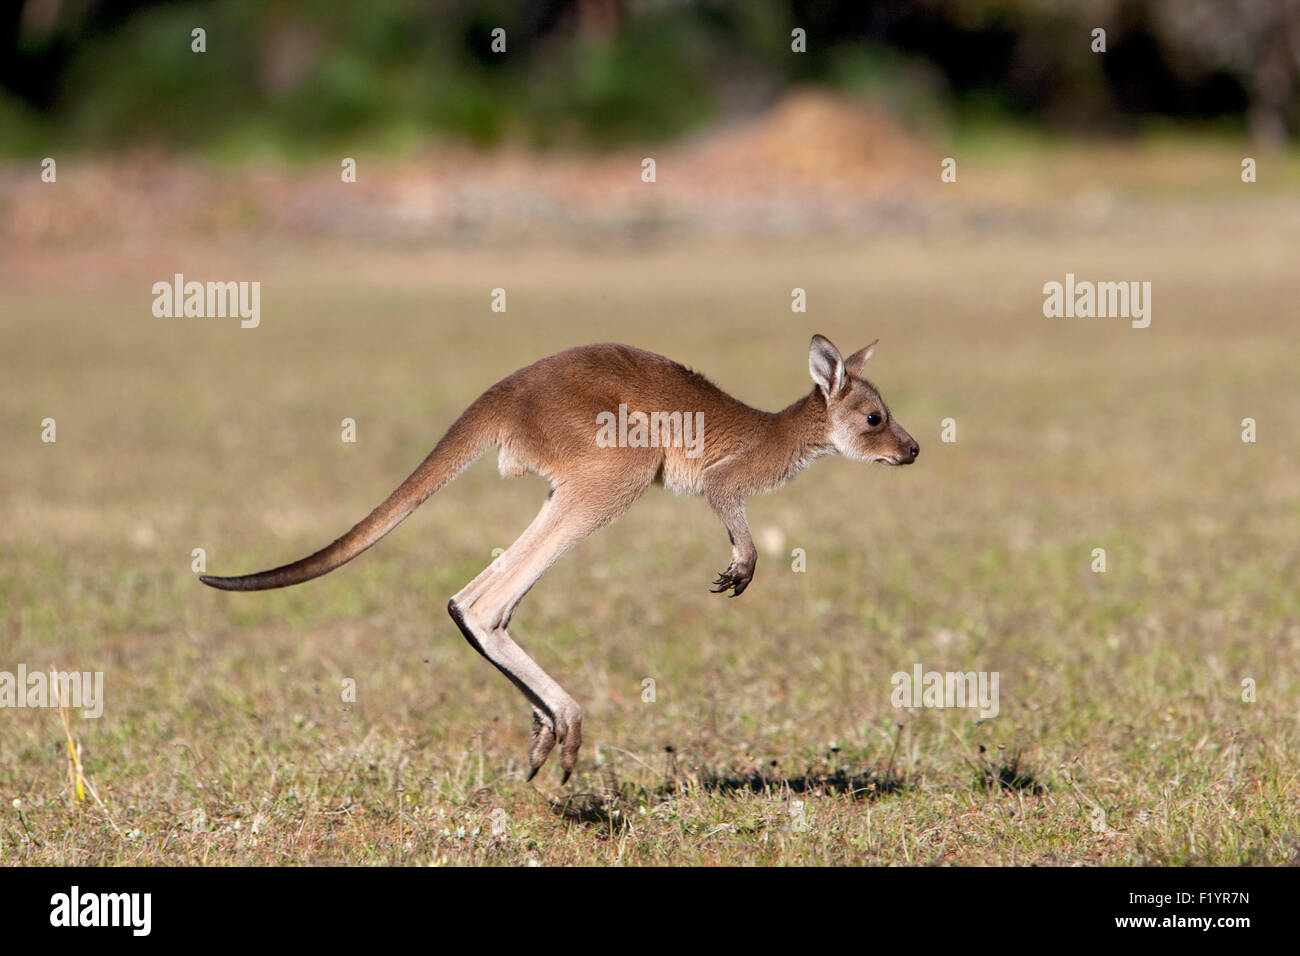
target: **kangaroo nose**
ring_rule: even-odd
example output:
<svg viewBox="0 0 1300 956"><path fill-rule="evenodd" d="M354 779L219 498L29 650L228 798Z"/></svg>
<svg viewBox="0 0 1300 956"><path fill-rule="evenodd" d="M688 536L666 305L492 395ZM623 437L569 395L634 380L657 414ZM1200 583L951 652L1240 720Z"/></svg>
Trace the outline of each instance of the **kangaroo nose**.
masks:
<svg viewBox="0 0 1300 956"><path fill-rule="evenodd" d="M915 443L913 443L910 448L910 455L914 461L919 454L919 446Z"/></svg>

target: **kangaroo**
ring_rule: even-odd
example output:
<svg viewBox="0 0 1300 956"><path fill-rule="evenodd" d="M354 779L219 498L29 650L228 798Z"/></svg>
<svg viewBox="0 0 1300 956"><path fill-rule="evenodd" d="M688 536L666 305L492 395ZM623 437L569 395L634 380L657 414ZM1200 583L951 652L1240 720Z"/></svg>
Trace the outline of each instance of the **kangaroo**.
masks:
<svg viewBox="0 0 1300 956"><path fill-rule="evenodd" d="M731 542L731 563L713 582L712 592L741 596L753 578L758 556L745 517L745 498L776 489L821 456L838 453L852 459L902 465L914 462L920 451L915 441L893 418L876 388L860 376L876 342L845 358L826 337L813 336L808 363L815 389L782 411L769 414L732 398L698 373L657 354L624 345L600 344L570 349L527 366L492 386L468 407L419 466L385 501L334 543L302 559L271 570L235 577L201 576L202 583L225 590L250 591L294 585L328 573L368 549L491 446L499 447L499 471L508 478L533 471L549 480L552 489L536 518L512 545L448 601L448 612L470 644L511 680L533 706L529 781L559 743L564 784L574 769L582 740L581 710L572 697L515 643L508 630L516 606L546 571L569 549L618 517L654 482L677 493L702 494L722 521ZM690 437L692 421L702 426Z"/></svg>

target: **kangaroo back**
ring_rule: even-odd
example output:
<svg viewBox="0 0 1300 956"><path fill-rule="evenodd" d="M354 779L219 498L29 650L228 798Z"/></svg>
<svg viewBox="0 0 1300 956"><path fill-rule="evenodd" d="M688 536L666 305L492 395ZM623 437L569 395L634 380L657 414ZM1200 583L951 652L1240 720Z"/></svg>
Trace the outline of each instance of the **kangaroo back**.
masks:
<svg viewBox="0 0 1300 956"><path fill-rule="evenodd" d="M490 408L492 392L488 392L468 408L409 477L366 517L333 543L302 559L270 570L235 577L200 576L202 582L215 588L238 591L264 590L294 585L324 575L349 561L379 541L428 498L453 479L488 447L498 440Z"/></svg>

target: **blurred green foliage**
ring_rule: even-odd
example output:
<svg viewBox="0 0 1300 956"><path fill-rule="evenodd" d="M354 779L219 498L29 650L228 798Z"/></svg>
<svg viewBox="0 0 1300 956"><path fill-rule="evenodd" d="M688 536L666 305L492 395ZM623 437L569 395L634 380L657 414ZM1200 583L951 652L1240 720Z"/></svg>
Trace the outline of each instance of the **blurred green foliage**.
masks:
<svg viewBox="0 0 1300 956"><path fill-rule="evenodd" d="M119 145L143 141L218 148L268 141L292 156L363 132L396 144L427 131L485 146L515 139L533 145L600 145L681 135L716 115L710 84L719 46L758 18L746 13L720 18L700 17L673 6L625 21L624 28L604 35L536 37L525 5L500 1L426 8L399 0L266 4L251 0L221 2L174 5L142 11L112 32L79 46L67 66L56 106L42 117L0 93L7 148L29 144L39 126L73 144ZM206 53L191 52L191 29L206 30ZM491 53L492 30L505 29L506 54Z"/></svg>
<svg viewBox="0 0 1300 956"><path fill-rule="evenodd" d="M240 154L269 148L294 157L364 135L375 148L399 149L433 135L484 146L513 142L531 146L602 146L676 138L727 114L760 108L793 84L818 83L883 101L909 122L934 127L969 118L1009 117L1066 128L1130 128L1132 117L1224 118L1277 140L1296 126L1297 56L1274 42L1288 24L1300 31L1300 0L1283 0L1264 11L1249 1L1085 0L1064 6L1051 0L901 0L844 4L814 0L445 0L433 4L411 0L216 0L55 3L51 0L23 0L0 28L0 152L150 143ZM1090 51L1090 31L1105 23L1111 45L1103 57ZM807 53L791 54L791 29L806 30ZM191 30L206 30L206 53L191 52ZM491 49L496 29L505 30L506 53Z"/></svg>

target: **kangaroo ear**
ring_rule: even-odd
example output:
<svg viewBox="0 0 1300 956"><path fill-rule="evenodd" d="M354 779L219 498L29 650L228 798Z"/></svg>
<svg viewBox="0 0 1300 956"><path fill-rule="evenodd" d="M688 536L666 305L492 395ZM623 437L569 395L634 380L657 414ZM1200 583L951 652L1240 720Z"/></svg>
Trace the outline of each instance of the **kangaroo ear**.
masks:
<svg viewBox="0 0 1300 956"><path fill-rule="evenodd" d="M872 355L875 347L878 343L878 339L844 360L844 364L848 374L854 377L861 377L861 372L865 363Z"/></svg>
<svg viewBox="0 0 1300 956"><path fill-rule="evenodd" d="M809 368L812 379L827 400L838 394L847 381L845 365L837 348L826 338L818 334L813 336L810 346L809 359Z"/></svg>

